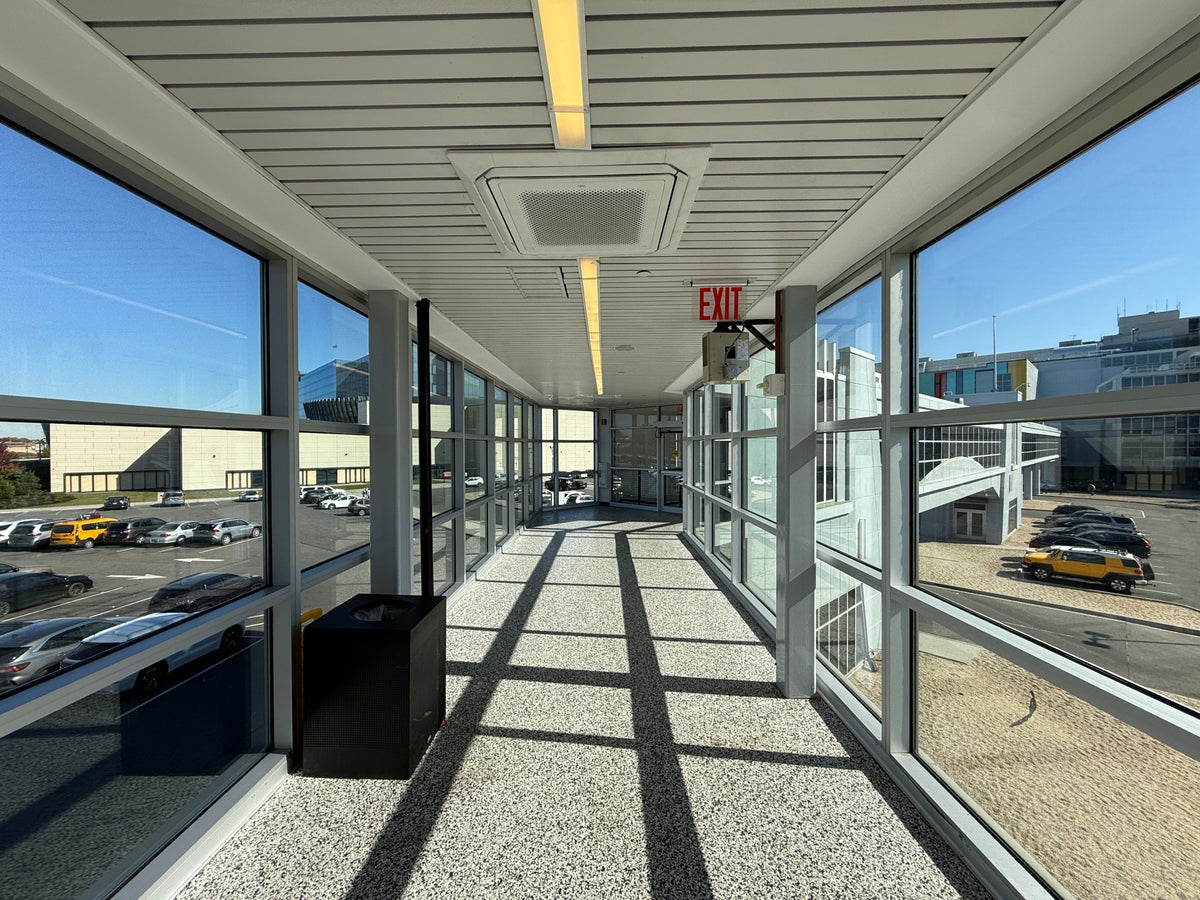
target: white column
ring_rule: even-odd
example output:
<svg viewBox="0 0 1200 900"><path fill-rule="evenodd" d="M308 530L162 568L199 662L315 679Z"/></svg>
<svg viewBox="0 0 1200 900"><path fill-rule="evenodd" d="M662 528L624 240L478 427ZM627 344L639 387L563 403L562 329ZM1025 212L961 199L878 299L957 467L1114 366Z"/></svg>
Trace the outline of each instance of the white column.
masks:
<svg viewBox="0 0 1200 900"><path fill-rule="evenodd" d="M776 336L776 352L784 362L786 392L778 404L779 416L777 458L777 564L776 637L777 683L782 694L789 698L812 697L815 693L815 636L814 603L816 563L814 557L816 437L816 379L815 372L817 287L798 286L785 289L782 296L782 321Z"/></svg>
<svg viewBox="0 0 1200 900"><path fill-rule="evenodd" d="M374 593L412 594L412 394L410 321L411 301L397 291L369 291L368 298L371 405L370 442L371 476L371 588Z"/></svg>

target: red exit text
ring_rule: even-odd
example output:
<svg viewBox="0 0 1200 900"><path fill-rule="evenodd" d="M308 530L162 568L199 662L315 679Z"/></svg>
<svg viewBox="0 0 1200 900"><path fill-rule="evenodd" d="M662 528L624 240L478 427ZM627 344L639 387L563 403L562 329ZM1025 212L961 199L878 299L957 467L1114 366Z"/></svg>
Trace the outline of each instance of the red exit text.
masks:
<svg viewBox="0 0 1200 900"><path fill-rule="evenodd" d="M740 294L743 286L707 286L699 288L699 321L740 321Z"/></svg>

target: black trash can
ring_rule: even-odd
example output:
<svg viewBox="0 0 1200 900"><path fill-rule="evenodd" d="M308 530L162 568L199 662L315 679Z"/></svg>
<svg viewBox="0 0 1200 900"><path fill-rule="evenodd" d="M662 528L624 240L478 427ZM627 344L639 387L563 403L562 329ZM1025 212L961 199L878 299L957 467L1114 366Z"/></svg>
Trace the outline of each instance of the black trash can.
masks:
<svg viewBox="0 0 1200 900"><path fill-rule="evenodd" d="M304 631L304 711L302 771L309 776L352 778L410 778L445 718L446 598L401 595L359 594L310 623Z"/></svg>

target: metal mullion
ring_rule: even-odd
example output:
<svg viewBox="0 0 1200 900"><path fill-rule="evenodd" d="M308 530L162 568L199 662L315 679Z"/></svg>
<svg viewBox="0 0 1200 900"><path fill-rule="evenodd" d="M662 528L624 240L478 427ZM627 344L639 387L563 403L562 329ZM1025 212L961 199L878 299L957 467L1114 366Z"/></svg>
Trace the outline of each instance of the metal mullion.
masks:
<svg viewBox="0 0 1200 900"><path fill-rule="evenodd" d="M198 614L184 625L159 631L143 639L123 645L98 659L81 663L19 691L0 698L0 739L100 690L145 667L192 645L201 639L266 610L290 598L290 587L270 588L262 594L233 601L206 613Z"/></svg>
<svg viewBox="0 0 1200 900"><path fill-rule="evenodd" d="M1025 422L1043 423L1050 421L1131 417L1150 415L1168 415L1196 411L1199 388L1193 383L1133 388L1124 390L1031 400L977 407L965 406L952 409L925 410L896 417L895 424L911 428L945 425L986 425Z"/></svg>
<svg viewBox="0 0 1200 900"><path fill-rule="evenodd" d="M290 753L296 745L302 712L297 686L300 682L300 536L295 508L299 478L299 383L294 374L299 371L298 270L294 257L268 261L266 268L266 402L268 411L277 417L286 417L287 429L268 432L265 452L267 493L265 500L270 527L265 535L269 584L291 588L265 618L265 631L269 640L272 750Z"/></svg>
<svg viewBox="0 0 1200 900"><path fill-rule="evenodd" d="M197 410L49 399L9 395L0 395L0 419L19 421L49 421L58 424L106 424L119 423L123 426L168 427L204 429L261 431L287 429L291 421L285 415L275 415Z"/></svg>
<svg viewBox="0 0 1200 900"><path fill-rule="evenodd" d="M1052 648L1040 646L1017 632L1011 631L916 588L894 588L894 592L916 613L931 618L960 632L981 647L1046 680L1068 693L1200 762L1200 715L1173 707L1143 689L1120 682L1112 675L1092 668Z"/></svg>
<svg viewBox="0 0 1200 900"><path fill-rule="evenodd" d="M370 434L369 426L349 423L326 422L317 420L303 419L298 425L300 432L312 433L359 435L365 436Z"/></svg>
<svg viewBox="0 0 1200 900"><path fill-rule="evenodd" d="M883 403L880 433L882 449L881 542L881 563L882 735L883 750L889 753L911 752L916 741L915 665L913 618L905 606L893 600L893 586L912 583L912 550L909 536L919 534L910 430L898 421L912 410L917 380L913 365L915 340L915 292L912 285L913 261L908 254L885 252L880 266L884 275L882 313L883 323L882 364ZM901 528L889 527L896 521L903 523Z"/></svg>

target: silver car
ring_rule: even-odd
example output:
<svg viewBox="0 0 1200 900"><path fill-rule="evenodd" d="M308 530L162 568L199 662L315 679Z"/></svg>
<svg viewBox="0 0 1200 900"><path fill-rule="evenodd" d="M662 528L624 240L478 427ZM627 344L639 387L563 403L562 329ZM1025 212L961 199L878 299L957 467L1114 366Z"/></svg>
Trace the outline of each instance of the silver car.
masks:
<svg viewBox="0 0 1200 900"><path fill-rule="evenodd" d="M234 540L245 538L256 538L260 536L263 528L257 523L251 523L243 519L231 518L209 520L195 525L190 539L195 542L227 545Z"/></svg>
<svg viewBox="0 0 1200 900"><path fill-rule="evenodd" d="M200 523L193 521L185 521L181 522L166 522L145 535L147 544L160 545L181 545L191 538L195 527Z"/></svg>
<svg viewBox="0 0 1200 900"><path fill-rule="evenodd" d="M56 618L32 623L0 635L0 691L7 690L28 682L58 667L59 663L87 637L120 623L122 619L90 618Z"/></svg>
<svg viewBox="0 0 1200 900"><path fill-rule="evenodd" d="M45 520L34 523L20 524L13 529L8 538L8 544L9 548L31 550L48 548L55 520Z"/></svg>

